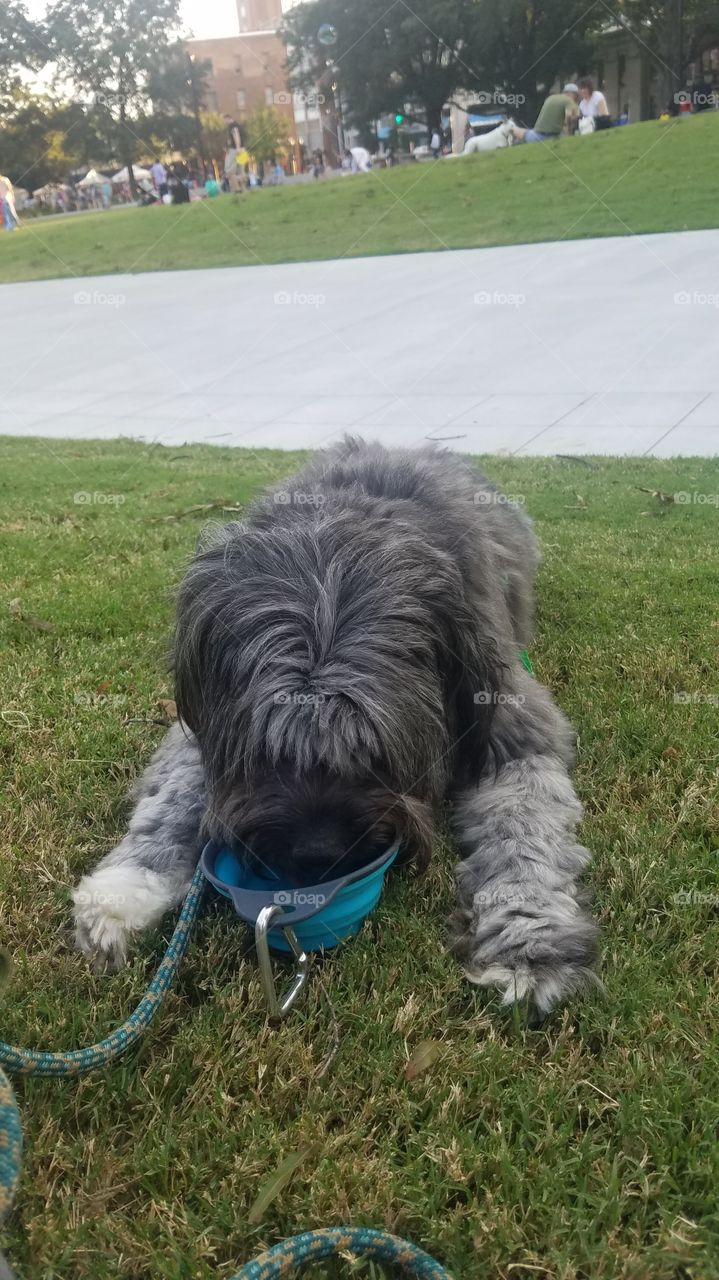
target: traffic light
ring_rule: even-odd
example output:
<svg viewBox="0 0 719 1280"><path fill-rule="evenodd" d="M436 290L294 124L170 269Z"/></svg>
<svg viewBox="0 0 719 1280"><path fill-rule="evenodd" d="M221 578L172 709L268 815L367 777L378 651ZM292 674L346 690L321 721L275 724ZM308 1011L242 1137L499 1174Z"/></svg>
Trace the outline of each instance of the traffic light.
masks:
<svg viewBox="0 0 719 1280"><path fill-rule="evenodd" d="M404 114L400 112L395 112L395 122L398 126L404 122L405 118Z"/></svg>

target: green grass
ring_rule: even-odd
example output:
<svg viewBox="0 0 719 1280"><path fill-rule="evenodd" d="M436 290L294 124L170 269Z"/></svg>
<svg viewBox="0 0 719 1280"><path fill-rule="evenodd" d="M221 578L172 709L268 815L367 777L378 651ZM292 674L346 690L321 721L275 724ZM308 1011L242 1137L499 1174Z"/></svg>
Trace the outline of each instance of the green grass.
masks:
<svg viewBox="0 0 719 1280"><path fill-rule="evenodd" d="M507 150L460 160L417 165L303 186L274 189L187 206L133 209L54 220L28 220L20 232L0 236L0 282L66 276L295 261L709 227L717 226L719 202L719 116L709 112L696 117L630 126L594 136Z"/></svg>
<svg viewBox="0 0 719 1280"><path fill-rule="evenodd" d="M580 732L577 784L587 810L582 836L596 854L589 877L604 930L601 972L607 991L576 1002L538 1031L529 1030L467 985L441 945L452 896L452 851L442 845L425 880L394 879L358 939L326 960L320 972L338 1022L338 1052L324 1080L315 1076L333 1042L333 1017L316 968L297 1013L277 1032L267 1027L255 962L243 930L221 902L205 914L162 1015L129 1059L77 1082L18 1081L27 1144L25 1170L5 1244L23 1280L223 1280L264 1243L310 1227L349 1221L388 1227L428 1247L462 1280L547 1276L557 1280L706 1280L719 1275L718 1173L719 1073L716 1028L719 929L716 905L676 902L682 890L717 894L716 708L705 697L717 694L717 506L663 506L639 488L719 493L719 466L710 460L595 460L592 466L554 459L495 458L484 464L508 492L524 494L544 546L534 664ZM292 456L195 447L149 449L141 444L0 440L0 747L4 793L0 863L3 943L14 957L14 977L2 992L2 1035L23 1045L58 1049L86 1044L111 1030L134 1005L158 962L172 924L140 942L128 969L113 979L92 976L67 939L70 886L124 831L126 789L160 739L158 700L172 693L163 665L171 616L170 589L192 552L202 515L185 513L197 502L246 503L252 491L295 465ZM305 1151L300 1168L255 1227L247 1221L259 1190L288 1152ZM437 1041L438 1055L427 1071L407 1081L405 1064L423 1040ZM380 1275L375 1266L314 1268L310 1278ZM123 495L123 504L74 504L81 492ZM676 704L679 689L706 700Z"/></svg>

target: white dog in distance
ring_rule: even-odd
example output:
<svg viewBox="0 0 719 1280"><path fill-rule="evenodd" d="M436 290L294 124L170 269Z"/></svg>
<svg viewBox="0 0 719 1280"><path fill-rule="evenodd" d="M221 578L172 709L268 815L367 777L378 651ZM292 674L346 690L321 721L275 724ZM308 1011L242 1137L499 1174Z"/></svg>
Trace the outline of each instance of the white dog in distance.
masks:
<svg viewBox="0 0 719 1280"><path fill-rule="evenodd" d="M514 141L515 122L509 118L493 130L487 133L469 138L461 155L465 156L479 152L491 151L512 145Z"/></svg>

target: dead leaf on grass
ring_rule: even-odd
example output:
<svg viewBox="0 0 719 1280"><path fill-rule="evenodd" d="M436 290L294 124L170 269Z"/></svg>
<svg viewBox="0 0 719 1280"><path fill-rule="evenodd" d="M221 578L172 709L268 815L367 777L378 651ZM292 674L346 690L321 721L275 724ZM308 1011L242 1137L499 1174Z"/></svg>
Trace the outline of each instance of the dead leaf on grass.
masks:
<svg viewBox="0 0 719 1280"><path fill-rule="evenodd" d="M164 711L166 716L172 721L176 720L178 716L177 708L175 700L171 699L158 699L158 706Z"/></svg>
<svg viewBox="0 0 719 1280"><path fill-rule="evenodd" d="M407 1081L412 1080L427 1070L431 1068L440 1056L441 1046L439 1042L431 1040L423 1040L418 1045L404 1069L404 1076Z"/></svg>

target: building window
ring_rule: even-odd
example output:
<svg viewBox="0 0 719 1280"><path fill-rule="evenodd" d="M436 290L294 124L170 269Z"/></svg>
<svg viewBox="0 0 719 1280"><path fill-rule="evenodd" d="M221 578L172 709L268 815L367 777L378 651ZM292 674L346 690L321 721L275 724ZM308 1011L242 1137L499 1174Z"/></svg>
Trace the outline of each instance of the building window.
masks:
<svg viewBox="0 0 719 1280"><path fill-rule="evenodd" d="M246 92L243 90L237 90L236 93L236 105L238 109L244 109L246 106Z"/></svg>
<svg viewBox="0 0 719 1280"><path fill-rule="evenodd" d="M272 86L266 86L265 91L265 98L266 104L271 106L274 102L274 91Z"/></svg>

